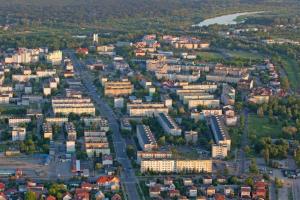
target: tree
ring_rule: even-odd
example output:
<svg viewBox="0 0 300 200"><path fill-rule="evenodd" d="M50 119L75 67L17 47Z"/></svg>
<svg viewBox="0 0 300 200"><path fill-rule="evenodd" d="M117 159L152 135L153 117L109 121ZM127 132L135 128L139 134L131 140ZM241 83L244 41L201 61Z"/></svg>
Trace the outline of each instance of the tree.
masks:
<svg viewBox="0 0 300 200"><path fill-rule="evenodd" d="M263 154L266 164L269 165L269 161L270 155L269 154L269 150L270 149L266 148L263 150Z"/></svg>
<svg viewBox="0 0 300 200"><path fill-rule="evenodd" d="M36 194L34 192L30 191L26 192L25 196L25 200L37 200Z"/></svg>
<svg viewBox="0 0 300 200"><path fill-rule="evenodd" d="M252 159L249 167L249 171L252 173L257 174L259 172L258 169L258 168L254 159Z"/></svg>
<svg viewBox="0 0 300 200"><path fill-rule="evenodd" d="M296 134L298 130L297 129L296 127L290 126L285 126L287 127L283 127L282 130L284 133L292 136Z"/></svg>
<svg viewBox="0 0 300 200"><path fill-rule="evenodd" d="M127 145L126 151L129 158L133 158L135 155L135 150L133 146L134 145Z"/></svg>
<svg viewBox="0 0 300 200"><path fill-rule="evenodd" d="M165 145L166 140L165 136L161 136L158 141L158 144L161 146Z"/></svg>

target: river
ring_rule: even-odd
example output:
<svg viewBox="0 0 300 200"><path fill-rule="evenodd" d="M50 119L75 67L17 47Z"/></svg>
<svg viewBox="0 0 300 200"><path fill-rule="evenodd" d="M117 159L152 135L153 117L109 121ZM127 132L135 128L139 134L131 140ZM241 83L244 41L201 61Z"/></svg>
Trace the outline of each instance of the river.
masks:
<svg viewBox="0 0 300 200"><path fill-rule="evenodd" d="M263 11L261 12L244 12L231 14L219 16L217 17L207 19L203 21L198 24L192 25L195 26L202 27L211 25L215 24L224 25L231 25L239 23L236 20L239 16L252 15L259 13L262 13Z"/></svg>

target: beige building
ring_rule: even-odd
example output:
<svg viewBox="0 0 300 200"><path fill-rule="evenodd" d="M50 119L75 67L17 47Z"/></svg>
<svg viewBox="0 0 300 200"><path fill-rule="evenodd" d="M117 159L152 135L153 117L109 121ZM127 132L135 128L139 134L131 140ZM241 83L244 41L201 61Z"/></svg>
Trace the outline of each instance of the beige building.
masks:
<svg viewBox="0 0 300 200"><path fill-rule="evenodd" d="M220 100L218 99L200 99L198 100L189 100L188 103L188 107L189 109L196 108L198 106L203 106L207 108L219 108L220 106Z"/></svg>
<svg viewBox="0 0 300 200"><path fill-rule="evenodd" d="M25 140L26 136L26 128L20 127L13 127L12 131L11 135L12 133L12 141L21 141Z"/></svg>
<svg viewBox="0 0 300 200"><path fill-rule="evenodd" d="M53 98L52 101L52 106L54 114L58 114L59 113L67 115L71 113L80 114L88 114L95 115L95 108L90 98Z"/></svg>
<svg viewBox="0 0 300 200"><path fill-rule="evenodd" d="M172 152L170 151L137 151L137 163L141 164L141 160L146 159L171 159L172 157Z"/></svg>
<svg viewBox="0 0 300 200"><path fill-rule="evenodd" d="M220 159L227 157L228 153L228 149L227 145L222 145L212 144L212 158L222 158Z"/></svg>
<svg viewBox="0 0 300 200"><path fill-rule="evenodd" d="M142 173L149 171L156 172L179 173L180 172L208 172L208 173L212 172L212 160L184 160L164 159L144 159L142 160L141 161L141 167L140 169Z"/></svg>
<svg viewBox="0 0 300 200"><path fill-rule="evenodd" d="M107 96L125 96L129 95L133 92L134 88L134 86L128 81L106 81L104 87L104 94Z"/></svg>
<svg viewBox="0 0 300 200"><path fill-rule="evenodd" d="M62 51L58 50L57 51L53 51L53 52L46 55L46 59L48 63L50 63L54 65L58 65L61 64L62 60Z"/></svg>
<svg viewBox="0 0 300 200"><path fill-rule="evenodd" d="M127 113L131 116L153 116L153 115L157 116L159 112L160 113L168 113L168 107L163 103L151 103L153 102L148 103L144 102L145 103L128 103L127 106Z"/></svg>
<svg viewBox="0 0 300 200"><path fill-rule="evenodd" d="M84 133L84 146L88 157L98 156L106 154L108 155L110 154L110 150L108 140L105 132L101 131L91 131L85 130Z"/></svg>
<svg viewBox="0 0 300 200"><path fill-rule="evenodd" d="M52 125L49 123L44 123L43 126L43 131L44 137L45 139L49 139L52 140L53 138L53 134Z"/></svg>

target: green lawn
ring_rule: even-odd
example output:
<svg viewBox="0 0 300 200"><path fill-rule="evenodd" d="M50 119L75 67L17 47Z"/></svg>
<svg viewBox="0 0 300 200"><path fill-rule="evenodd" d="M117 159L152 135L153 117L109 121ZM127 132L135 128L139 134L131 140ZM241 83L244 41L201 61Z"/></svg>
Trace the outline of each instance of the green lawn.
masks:
<svg viewBox="0 0 300 200"><path fill-rule="evenodd" d="M250 134L251 132L255 134L257 138L264 137L278 138L282 137L282 126L281 122L278 122L277 124L270 122L268 118L266 117L261 118L259 117L255 114L250 114L248 117L248 129Z"/></svg>
<svg viewBox="0 0 300 200"><path fill-rule="evenodd" d="M254 53L247 51L230 51L230 49L227 53L234 58L244 58L248 59L250 58L254 60L255 59L264 59L264 57L259 53Z"/></svg>
<svg viewBox="0 0 300 200"><path fill-rule="evenodd" d="M223 57L220 53L214 52L200 52L199 51L198 56L201 57L201 60L209 61L212 60L216 60L223 59Z"/></svg>
<svg viewBox="0 0 300 200"><path fill-rule="evenodd" d="M298 81L300 77L300 67L298 63L293 59L286 58L282 57L282 63L285 70L287 74L290 84L290 85L294 90L299 91L300 89L300 85L299 87Z"/></svg>

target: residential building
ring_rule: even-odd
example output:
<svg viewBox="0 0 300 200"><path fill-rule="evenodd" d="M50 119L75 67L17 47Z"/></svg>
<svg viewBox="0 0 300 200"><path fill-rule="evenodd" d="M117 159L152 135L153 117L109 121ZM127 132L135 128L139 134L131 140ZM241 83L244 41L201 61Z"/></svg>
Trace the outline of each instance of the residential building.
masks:
<svg viewBox="0 0 300 200"><path fill-rule="evenodd" d="M12 134L12 141L21 141L25 140L26 134L26 128L20 127L13 127L11 134Z"/></svg>
<svg viewBox="0 0 300 200"><path fill-rule="evenodd" d="M210 125L213 136L216 144L219 145L226 145L229 152L231 145L231 140L228 134L228 133L224 127L223 123L221 121L220 117L216 116L211 116L209 120Z"/></svg>
<svg viewBox="0 0 300 200"><path fill-rule="evenodd" d="M144 102L142 103L127 103L127 113L131 116L151 116L155 115L156 116L160 113L168 113L168 107L163 103Z"/></svg>
<svg viewBox="0 0 300 200"><path fill-rule="evenodd" d="M164 159L142 159L141 162L141 169L140 169L142 173L149 171L156 172L166 172L170 173L179 172L212 172L212 161L210 160L184 160Z"/></svg>
<svg viewBox="0 0 300 200"><path fill-rule="evenodd" d="M77 134L76 129L74 123L70 122L66 122L64 128L65 126L65 131L67 134L67 139L70 141L76 141L77 137Z"/></svg>
<svg viewBox="0 0 300 200"><path fill-rule="evenodd" d="M212 158L219 158L223 159L223 158L227 157L228 153L228 149L227 145L217 144L212 144Z"/></svg>
<svg viewBox="0 0 300 200"><path fill-rule="evenodd" d="M182 131L173 119L167 114L163 113L159 113L157 116L159 122L162 127L166 133L167 133L174 136L180 136Z"/></svg>
<svg viewBox="0 0 300 200"><path fill-rule="evenodd" d="M106 81L104 87L104 94L107 96L125 96L129 95L133 92L134 86L129 82L131 81Z"/></svg>
<svg viewBox="0 0 300 200"><path fill-rule="evenodd" d="M184 135L186 142L187 143L191 143L196 144L198 140L198 132L194 131L190 130L192 131L186 131L185 130Z"/></svg>
<svg viewBox="0 0 300 200"><path fill-rule="evenodd" d="M235 89L231 86L225 83L222 84L223 88L222 86L221 102L225 105L234 105L235 103Z"/></svg>
<svg viewBox="0 0 300 200"><path fill-rule="evenodd" d="M51 124L46 122L47 123L43 123L43 131L44 137L45 139L49 139L52 140L53 138L53 133L52 126Z"/></svg>
<svg viewBox="0 0 300 200"><path fill-rule="evenodd" d="M90 98L70 98L64 97L66 98L53 98L52 101L52 107L55 115L59 113L67 115L71 113L80 114L88 114L95 115L95 108Z"/></svg>
<svg viewBox="0 0 300 200"><path fill-rule="evenodd" d="M56 51L54 51L46 55L46 58L47 62L52 64L53 65L57 65L61 64L62 60L62 51L58 50Z"/></svg>
<svg viewBox="0 0 300 200"><path fill-rule="evenodd" d="M172 152L170 151L137 151L137 163L141 164L141 160L146 159L171 159L172 157Z"/></svg>
<svg viewBox="0 0 300 200"><path fill-rule="evenodd" d="M97 131L91 131L85 130L84 133L84 145L86 152L89 158L90 157L104 155L108 155L110 154L110 150L108 140L105 132L96 130Z"/></svg>
<svg viewBox="0 0 300 200"><path fill-rule="evenodd" d="M151 131L149 126L143 125L137 125L136 128L137 132L137 136L140 147L145 151L150 151L157 148L158 146L155 138L152 132Z"/></svg>
<svg viewBox="0 0 300 200"><path fill-rule="evenodd" d="M74 141L66 141L66 152L69 153L73 153L77 150L75 148L76 142Z"/></svg>

